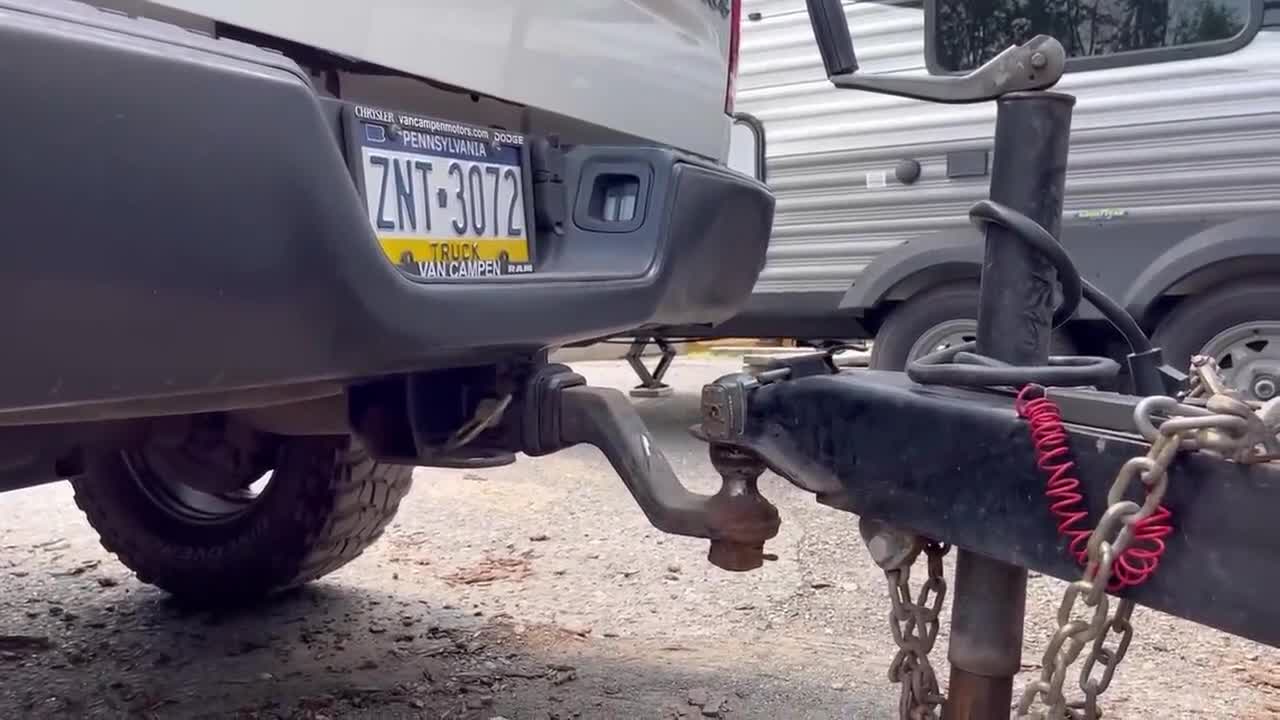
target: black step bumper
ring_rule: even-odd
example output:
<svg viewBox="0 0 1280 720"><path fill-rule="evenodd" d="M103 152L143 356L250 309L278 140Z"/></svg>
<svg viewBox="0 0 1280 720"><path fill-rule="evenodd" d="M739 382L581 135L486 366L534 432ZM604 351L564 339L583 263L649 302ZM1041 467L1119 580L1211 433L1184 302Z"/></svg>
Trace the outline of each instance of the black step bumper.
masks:
<svg viewBox="0 0 1280 720"><path fill-rule="evenodd" d="M576 146L565 155L566 201L572 209L579 182L596 168L621 163L649 168L652 187L640 226L625 232L594 232L567 221L563 234L536 237L541 267L532 275L447 283L414 281L395 268L378 246L344 154L341 105L318 98L306 76L291 60L244 45L99 12L77 4L0 2L0 65L6 68L0 149L6 180L0 191L0 298L7 313L0 394L0 423L40 408L71 408L145 398L190 396L329 380L338 381L466 363L500 352L558 345L656 324L714 323L729 318L746 299L763 265L774 199L763 184L666 148Z"/></svg>

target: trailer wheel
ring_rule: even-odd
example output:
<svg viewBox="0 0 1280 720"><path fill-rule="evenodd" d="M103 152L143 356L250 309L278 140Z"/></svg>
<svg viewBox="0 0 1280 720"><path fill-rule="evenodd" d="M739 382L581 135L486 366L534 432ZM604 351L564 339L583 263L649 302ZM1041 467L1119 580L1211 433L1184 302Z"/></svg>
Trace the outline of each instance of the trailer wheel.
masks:
<svg viewBox="0 0 1280 720"><path fill-rule="evenodd" d="M909 362L931 352L975 339L977 326L978 288L968 284L944 286L921 292L894 309L880 326L873 341L870 365L873 369L890 370L903 370Z"/></svg>
<svg viewBox="0 0 1280 720"><path fill-rule="evenodd" d="M1280 283L1254 280L1220 287L1208 292L1185 299L1159 324L1153 340L1163 349L1166 362L1185 371L1193 354L1206 354L1217 360L1226 381L1252 399L1264 401L1280 395Z"/></svg>
<svg viewBox="0 0 1280 720"><path fill-rule="evenodd" d="M937 287L917 294L892 311L881 325L873 341L870 368L884 370L904 370L909 362L932 352L976 339L979 298L979 288L969 283ZM1074 345L1065 333L1055 330L1051 343L1051 351L1058 355L1070 355L1076 352Z"/></svg>
<svg viewBox="0 0 1280 720"><path fill-rule="evenodd" d="M89 458L84 476L72 480L76 501L108 549L143 582L153 584L180 598L202 604L243 603L314 580L352 561L380 536L409 489L412 468L376 463L347 438L282 438L247 453L230 442L162 446Z"/></svg>

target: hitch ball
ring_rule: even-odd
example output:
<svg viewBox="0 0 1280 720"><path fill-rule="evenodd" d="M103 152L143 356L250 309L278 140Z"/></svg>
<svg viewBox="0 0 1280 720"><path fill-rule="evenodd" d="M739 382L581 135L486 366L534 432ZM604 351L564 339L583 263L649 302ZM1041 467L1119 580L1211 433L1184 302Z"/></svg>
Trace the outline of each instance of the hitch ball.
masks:
<svg viewBox="0 0 1280 720"><path fill-rule="evenodd" d="M777 535L780 525L780 519L776 508L758 492L758 479L765 469L763 462L754 455L726 445L711 444L710 457L713 465L722 477L721 489L707 501L708 525L715 529L715 535L711 540L708 559L713 565L729 571L747 571L761 567L766 557L764 550L765 541Z"/></svg>

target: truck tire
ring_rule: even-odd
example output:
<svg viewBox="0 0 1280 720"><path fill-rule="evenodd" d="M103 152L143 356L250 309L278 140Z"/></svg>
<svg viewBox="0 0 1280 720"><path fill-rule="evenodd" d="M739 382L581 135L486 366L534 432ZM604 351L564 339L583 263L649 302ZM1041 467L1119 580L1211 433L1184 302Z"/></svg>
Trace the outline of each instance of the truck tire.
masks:
<svg viewBox="0 0 1280 720"><path fill-rule="evenodd" d="M881 325L873 341L870 365L871 369L902 371L909 362L933 351L951 345L976 339L979 292L977 285L964 283L937 287L918 293L892 311ZM1069 336L1060 330L1055 330L1051 342L1051 353L1058 355L1072 355L1077 351Z"/></svg>
<svg viewBox="0 0 1280 720"><path fill-rule="evenodd" d="M1183 299L1159 324L1152 340L1162 348L1165 362L1186 372L1191 355L1210 354L1218 361L1227 382L1253 399L1266 400L1276 396L1280 387L1280 280L1267 281L1254 279L1223 286Z"/></svg>
<svg viewBox="0 0 1280 720"><path fill-rule="evenodd" d="M260 494L250 498L248 492L213 494L161 477L156 467L172 469L173 465L148 461L147 451L106 454L87 459L85 474L72 481L76 502L100 537L102 545L144 582L153 584L181 599L201 604L243 603L314 580L352 561L380 536L410 488L412 467L376 463L349 439L284 438L271 448L270 476Z"/></svg>

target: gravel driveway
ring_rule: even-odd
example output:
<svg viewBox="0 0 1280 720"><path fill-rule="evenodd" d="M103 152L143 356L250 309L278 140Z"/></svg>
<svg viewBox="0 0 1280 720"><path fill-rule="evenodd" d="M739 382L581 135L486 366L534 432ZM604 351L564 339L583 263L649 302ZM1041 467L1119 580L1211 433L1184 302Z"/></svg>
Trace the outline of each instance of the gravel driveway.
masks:
<svg viewBox="0 0 1280 720"><path fill-rule="evenodd" d="M753 573L728 574L705 563L705 542L664 536L651 529L597 451L581 447L557 455L484 471L423 470L385 538L361 559L319 583L250 611L212 613L182 608L134 578L100 548L62 484L4 495L2 622L0 717L281 718L782 718L893 718L897 693L884 678L893 649L887 629L885 583L858 543L855 521L769 475L761 487L783 512L782 534L770 545L778 560ZM1135 644L1105 700L1109 718L1280 718L1280 652L1150 612L1137 611ZM717 482L703 449L684 432L696 419L699 385L739 366L732 360L680 358L669 375L678 392L667 399L636 401L674 465L690 485L710 492ZM1023 682L1034 672L1062 586L1055 580L1032 578ZM578 365L593 382L626 388L633 380L622 362ZM940 676L946 678L944 635L935 654Z"/></svg>

